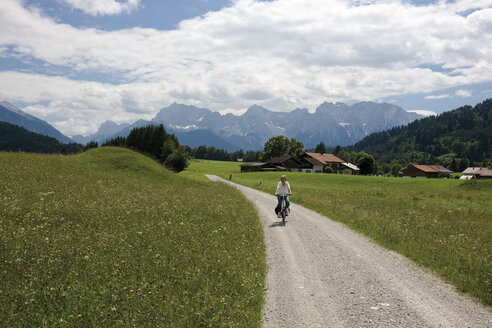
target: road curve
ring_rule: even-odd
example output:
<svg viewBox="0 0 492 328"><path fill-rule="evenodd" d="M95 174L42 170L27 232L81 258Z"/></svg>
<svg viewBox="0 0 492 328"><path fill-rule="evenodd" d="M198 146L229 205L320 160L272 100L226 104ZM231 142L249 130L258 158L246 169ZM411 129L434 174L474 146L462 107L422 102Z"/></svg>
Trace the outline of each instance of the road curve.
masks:
<svg viewBox="0 0 492 328"><path fill-rule="evenodd" d="M211 175L206 175L210 180L224 182L237 188L255 205L263 225L266 243L268 271L266 281L267 287L263 312L263 327L458 327L492 327L492 314L489 309L456 292L454 288L402 256L382 248L361 235L330 219L296 204L291 204L291 213L285 226L279 225L273 210L276 204L276 197Z"/></svg>

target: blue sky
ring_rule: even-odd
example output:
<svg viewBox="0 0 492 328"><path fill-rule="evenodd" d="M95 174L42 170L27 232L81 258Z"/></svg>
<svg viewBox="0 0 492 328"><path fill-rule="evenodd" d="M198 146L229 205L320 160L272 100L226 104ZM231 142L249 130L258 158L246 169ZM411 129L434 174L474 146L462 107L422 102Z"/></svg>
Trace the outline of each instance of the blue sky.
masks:
<svg viewBox="0 0 492 328"><path fill-rule="evenodd" d="M302 107L312 111L324 101L353 103L359 101L389 102L410 110L430 110L438 113L467 104L473 105L492 96L492 0L414 1L384 0L137 0L2 0L0 11L0 97L49 122L68 135L94 133L103 121L129 122L153 117L160 109L174 102L189 104L222 112L241 113L256 103L274 111L288 111Z"/></svg>

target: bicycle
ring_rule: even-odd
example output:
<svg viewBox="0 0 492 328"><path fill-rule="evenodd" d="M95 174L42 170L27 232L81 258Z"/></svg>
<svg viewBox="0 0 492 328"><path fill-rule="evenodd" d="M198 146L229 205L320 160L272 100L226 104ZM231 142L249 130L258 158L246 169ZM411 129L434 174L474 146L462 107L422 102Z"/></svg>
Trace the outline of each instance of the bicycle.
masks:
<svg viewBox="0 0 492 328"><path fill-rule="evenodd" d="M282 224L285 225L285 217L289 215L288 211L290 210L286 207L286 199L287 195L282 195L281 198L282 199L281 204L280 214L282 218Z"/></svg>

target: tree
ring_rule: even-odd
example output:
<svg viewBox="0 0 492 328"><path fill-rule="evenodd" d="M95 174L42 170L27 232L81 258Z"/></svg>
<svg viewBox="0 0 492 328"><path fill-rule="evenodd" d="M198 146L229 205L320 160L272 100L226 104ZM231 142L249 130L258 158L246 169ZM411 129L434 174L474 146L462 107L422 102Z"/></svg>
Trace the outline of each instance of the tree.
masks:
<svg viewBox="0 0 492 328"><path fill-rule="evenodd" d="M109 146L124 147L126 143L126 138L120 136L106 141L102 146Z"/></svg>
<svg viewBox="0 0 492 328"><path fill-rule="evenodd" d="M159 158L161 162L165 162L169 155L171 155L176 149L174 142L170 139L168 139L163 142L163 143L160 150L161 150L161 152Z"/></svg>
<svg viewBox="0 0 492 328"><path fill-rule="evenodd" d="M391 169L390 169L392 177L393 176L398 177L399 175L399 173L401 169L402 168L400 164L396 163L395 163L391 165Z"/></svg>
<svg viewBox="0 0 492 328"><path fill-rule="evenodd" d="M316 146L315 151L317 153L326 153L326 147L324 143L322 142L321 142Z"/></svg>
<svg viewBox="0 0 492 328"><path fill-rule="evenodd" d="M184 170L188 165L188 158L186 153L185 150L180 147L167 157L165 161L165 165L174 172L180 172Z"/></svg>
<svg viewBox="0 0 492 328"><path fill-rule="evenodd" d="M360 174L366 175L371 174L373 173L376 167L376 162L373 157L373 156L368 154L364 152L360 152L357 159L357 166L358 166L360 170Z"/></svg>
<svg viewBox="0 0 492 328"><path fill-rule="evenodd" d="M150 136L148 143L148 153L149 153L157 157L159 157L159 156L161 152L161 148L166 139L168 139L168 136L162 124L161 123L158 127L154 127L152 128L153 132Z"/></svg>
<svg viewBox="0 0 492 328"><path fill-rule="evenodd" d="M89 150L93 148L98 148L98 143L94 141L89 142L84 148L84 152L85 151Z"/></svg>
<svg viewBox="0 0 492 328"><path fill-rule="evenodd" d="M327 173L333 173L333 169L329 166L325 166L324 168L324 172Z"/></svg>
<svg viewBox="0 0 492 328"><path fill-rule="evenodd" d="M280 136L271 137L264 145L264 151L262 155L262 160L265 161L269 160L274 157L283 156L298 156L302 154L303 150L303 144L294 138L290 139L284 136L280 135Z"/></svg>
<svg viewBox="0 0 492 328"><path fill-rule="evenodd" d="M492 159L490 159L487 163L487 167L490 169L492 169Z"/></svg>
<svg viewBox="0 0 492 328"><path fill-rule="evenodd" d="M288 153L287 156L291 156L296 157L300 156L303 152L303 148L304 146L302 142L298 141L294 138L291 138L290 140Z"/></svg>
<svg viewBox="0 0 492 328"><path fill-rule="evenodd" d="M381 169L383 174L386 174L390 172L391 170L391 168L389 164L385 163L383 163L380 168Z"/></svg>
<svg viewBox="0 0 492 328"><path fill-rule="evenodd" d="M340 153L342 150L341 146L337 145L334 150L334 153L333 154L338 157L340 157Z"/></svg>

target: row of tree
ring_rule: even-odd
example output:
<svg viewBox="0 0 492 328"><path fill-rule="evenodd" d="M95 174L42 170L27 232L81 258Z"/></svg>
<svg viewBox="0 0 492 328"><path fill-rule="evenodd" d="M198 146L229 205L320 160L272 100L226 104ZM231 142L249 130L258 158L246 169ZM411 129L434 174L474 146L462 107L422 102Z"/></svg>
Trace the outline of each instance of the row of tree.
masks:
<svg viewBox="0 0 492 328"><path fill-rule="evenodd" d="M47 136L32 132L22 127L5 122L0 122L0 150L7 151L18 151L34 153L55 153L70 154L79 152L83 149L82 145L75 143L65 144L52 137Z"/></svg>
<svg viewBox="0 0 492 328"><path fill-rule="evenodd" d="M165 130L162 124L158 126L150 125L139 128L133 128L127 137L119 137L109 140L102 145L105 146L114 146L127 147L143 153L157 160L162 163L167 167L175 172L179 172L185 169L188 165L189 147L181 146L178 140L174 134L168 134Z"/></svg>
<svg viewBox="0 0 492 328"><path fill-rule="evenodd" d="M213 146L208 147L204 145L198 147L193 149L189 148L188 152L191 157L198 159L216 160L225 161L237 161L239 158L246 162L253 162L258 161L260 157L261 151L247 151L245 154L243 150L239 150L234 152L228 152L223 149L216 148Z"/></svg>

